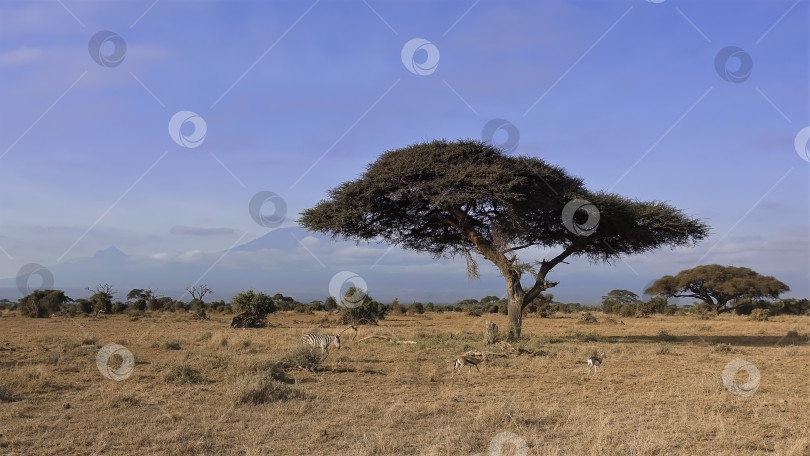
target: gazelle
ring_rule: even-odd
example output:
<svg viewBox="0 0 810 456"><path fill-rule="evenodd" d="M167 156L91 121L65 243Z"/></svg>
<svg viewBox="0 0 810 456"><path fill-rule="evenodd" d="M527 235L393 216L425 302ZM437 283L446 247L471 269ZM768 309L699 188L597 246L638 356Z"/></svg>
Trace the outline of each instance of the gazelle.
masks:
<svg viewBox="0 0 810 456"><path fill-rule="evenodd" d="M477 366L482 360L475 358L467 356L460 356L455 359L452 370L451 377L452 379L457 369L461 374L461 370L464 366L468 366L468 381L471 374L471 371L473 367L478 371L479 375L481 375L481 373Z"/></svg>
<svg viewBox="0 0 810 456"><path fill-rule="evenodd" d="M594 375L600 371L600 367L603 361L606 357L606 353L602 351L601 356L594 356L590 357L587 361L588 367L587 374L590 375L592 370L594 371Z"/></svg>

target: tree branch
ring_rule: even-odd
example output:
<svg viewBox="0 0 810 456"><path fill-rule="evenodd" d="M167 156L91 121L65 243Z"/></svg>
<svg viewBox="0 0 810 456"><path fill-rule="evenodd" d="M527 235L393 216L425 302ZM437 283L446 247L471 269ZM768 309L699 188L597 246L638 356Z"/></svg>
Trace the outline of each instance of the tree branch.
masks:
<svg viewBox="0 0 810 456"><path fill-rule="evenodd" d="M524 299L524 303L529 303L538 296L543 291L549 288L552 288L558 284L558 282L549 282L545 280L548 273L553 267L562 262L568 257L582 249L587 243L578 239L570 245L558 255L549 261L542 260L540 269L537 274L535 284L527 291Z"/></svg>

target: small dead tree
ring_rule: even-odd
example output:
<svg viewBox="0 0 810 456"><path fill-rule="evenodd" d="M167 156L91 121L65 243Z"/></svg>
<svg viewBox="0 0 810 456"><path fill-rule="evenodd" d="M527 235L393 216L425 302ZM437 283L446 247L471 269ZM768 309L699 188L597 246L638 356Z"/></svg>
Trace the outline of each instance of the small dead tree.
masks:
<svg viewBox="0 0 810 456"><path fill-rule="evenodd" d="M186 287L186 291L191 295L194 300L203 301L203 297L207 294L211 293L212 291L207 285L203 284L197 284L199 285L194 285Z"/></svg>

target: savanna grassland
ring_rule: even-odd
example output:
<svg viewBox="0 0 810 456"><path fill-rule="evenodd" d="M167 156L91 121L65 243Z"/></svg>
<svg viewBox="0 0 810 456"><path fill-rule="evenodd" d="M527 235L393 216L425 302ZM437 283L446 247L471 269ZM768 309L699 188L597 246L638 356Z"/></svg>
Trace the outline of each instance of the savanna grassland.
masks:
<svg viewBox="0 0 810 456"><path fill-rule="evenodd" d="M476 317L455 313L390 316L378 326L360 326L357 341L344 332L343 347L312 366L300 340L305 332L338 333L337 314L284 312L270 315L268 329L229 329L230 314L212 314L210 320L193 320L188 313L149 313L136 319L126 316L29 319L8 311L0 317L0 454L19 455L107 454L350 455L488 455L500 445L501 454L643 455L684 454L810 454L810 348L807 341L810 317L776 317L762 323L727 315L705 320L690 316L660 316L619 319L596 313L597 323L583 323L579 314L524 318L523 338L508 357L489 356L472 375L450 377L452 358L469 350L500 352L503 348L483 345L483 330L486 317L506 329L506 315ZM133 354L135 363L127 379L116 381L103 376L95 359L102 345L119 343ZM760 382L745 395L733 394L724 385L722 371L734 359L743 359L757 368ZM586 359L597 351L608 352L600 374L586 377ZM112 356L106 366L120 373L124 359ZM747 383L749 374L741 370L733 379L738 386ZM358 340L373 334L391 339Z"/></svg>

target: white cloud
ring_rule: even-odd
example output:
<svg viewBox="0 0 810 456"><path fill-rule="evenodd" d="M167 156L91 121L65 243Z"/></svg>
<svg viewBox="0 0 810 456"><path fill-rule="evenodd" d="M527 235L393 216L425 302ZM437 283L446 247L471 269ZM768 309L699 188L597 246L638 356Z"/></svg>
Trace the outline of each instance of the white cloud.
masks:
<svg viewBox="0 0 810 456"><path fill-rule="evenodd" d="M41 60L46 55L42 48L34 47L22 46L13 50L0 53L0 66L18 66Z"/></svg>

